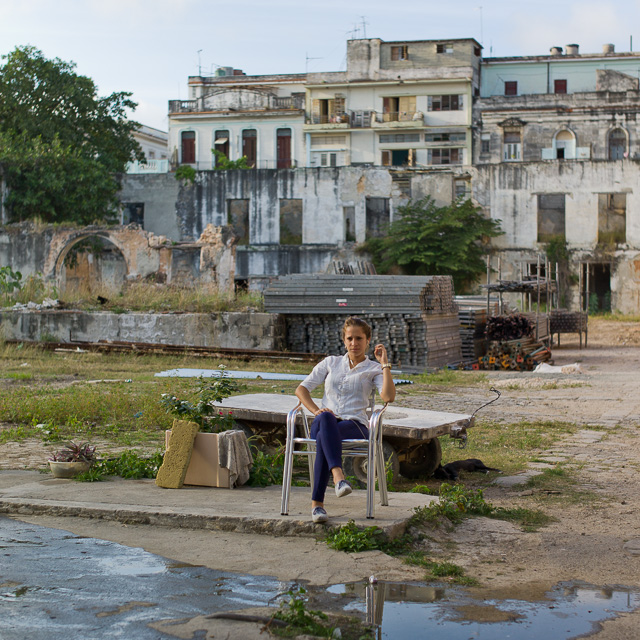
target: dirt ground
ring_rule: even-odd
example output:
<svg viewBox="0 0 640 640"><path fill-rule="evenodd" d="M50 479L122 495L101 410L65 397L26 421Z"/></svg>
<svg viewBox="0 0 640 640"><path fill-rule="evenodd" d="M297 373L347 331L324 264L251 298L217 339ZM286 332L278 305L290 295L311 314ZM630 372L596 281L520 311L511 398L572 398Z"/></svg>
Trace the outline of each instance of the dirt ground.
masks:
<svg viewBox="0 0 640 640"><path fill-rule="evenodd" d="M580 581L599 586L640 587L640 343L640 323L607 322L590 319L588 348L578 349L577 336L562 336L562 346L553 350L555 365L579 363L583 373L550 375L493 372L490 379L504 392L500 402L488 407L483 414L512 423L520 419L562 420L580 425L579 430L540 454L531 471L560 464L575 471L578 482L566 495L546 495L503 478L485 488L485 499L497 505L541 508L556 520L535 533L522 532L518 526L504 521L473 517L453 530L436 535L431 543L433 553L465 567L469 575L479 579L478 593L486 598L513 597L539 601L551 587L565 581ZM316 584L363 579L372 573L391 580L416 580L421 572L379 552L346 556L310 539L284 539L206 532L165 532L115 524L42 517L30 521L139 546L175 559L220 569L274 575L284 580L304 579ZM419 397L406 398L411 406L470 412L489 397L488 388L448 389L430 399L427 407ZM605 622L595 638L611 640L640 637L640 611ZM0 447L0 468L23 468L24 460L15 460L8 445ZM579 500L572 499L576 491L584 492ZM32 451L41 461L42 449Z"/></svg>

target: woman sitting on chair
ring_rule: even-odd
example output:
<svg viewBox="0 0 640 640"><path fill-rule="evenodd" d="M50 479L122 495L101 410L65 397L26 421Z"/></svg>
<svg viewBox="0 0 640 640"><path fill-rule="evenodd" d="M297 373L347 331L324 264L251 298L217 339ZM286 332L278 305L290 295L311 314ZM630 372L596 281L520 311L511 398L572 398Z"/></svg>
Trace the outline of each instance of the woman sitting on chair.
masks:
<svg viewBox="0 0 640 640"><path fill-rule="evenodd" d="M368 418L366 413L371 393L377 387L383 402L393 402L396 396L386 349L381 343L374 347L374 356L378 362L374 362L367 357L371 336L371 328L362 318L348 317L342 329L342 336L347 352L344 356L329 356L319 363L297 388L296 395L305 407L316 416L312 424L311 435L316 441L316 453L312 499L312 519L314 523L326 522L328 518L324 505L324 498L330 475L334 478L336 497L342 497L352 493L352 488L345 478L342 467L342 440L368 438ZM322 383L325 383L322 409L318 407L309 393Z"/></svg>

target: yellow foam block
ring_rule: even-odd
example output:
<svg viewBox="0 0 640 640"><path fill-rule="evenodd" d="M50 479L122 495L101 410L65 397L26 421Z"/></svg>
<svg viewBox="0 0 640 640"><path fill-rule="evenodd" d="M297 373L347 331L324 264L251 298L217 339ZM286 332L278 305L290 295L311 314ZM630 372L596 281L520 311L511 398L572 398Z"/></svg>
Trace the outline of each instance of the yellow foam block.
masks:
<svg viewBox="0 0 640 640"><path fill-rule="evenodd" d="M197 424L187 421L175 420L172 429L165 455L155 481L157 486L164 488L178 489L183 486L188 467L190 462L194 444L194 440L199 428Z"/></svg>

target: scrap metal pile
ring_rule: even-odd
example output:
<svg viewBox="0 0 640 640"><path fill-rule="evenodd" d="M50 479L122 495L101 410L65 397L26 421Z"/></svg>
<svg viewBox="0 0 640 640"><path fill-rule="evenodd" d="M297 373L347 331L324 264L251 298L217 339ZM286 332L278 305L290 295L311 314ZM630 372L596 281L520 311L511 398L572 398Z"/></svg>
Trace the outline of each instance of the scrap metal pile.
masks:
<svg viewBox="0 0 640 640"><path fill-rule="evenodd" d="M523 371L532 370L541 362L551 359L551 350L541 342L535 339L536 327L534 314L512 314L507 316L496 316L488 319L486 325L487 349L486 354L478 358L472 365L473 369L505 370L509 369Z"/></svg>
<svg viewBox="0 0 640 640"><path fill-rule="evenodd" d="M294 351L319 352L338 355L345 352L340 336L342 324L347 316L356 315L366 320L373 328L372 345L380 341L388 347L390 362L406 371L423 371L427 368L436 368L461 359L461 345L457 305L454 300L453 284L451 276L401 276L297 274L278 278L264 293L265 310L286 315L287 331L287 347Z"/></svg>

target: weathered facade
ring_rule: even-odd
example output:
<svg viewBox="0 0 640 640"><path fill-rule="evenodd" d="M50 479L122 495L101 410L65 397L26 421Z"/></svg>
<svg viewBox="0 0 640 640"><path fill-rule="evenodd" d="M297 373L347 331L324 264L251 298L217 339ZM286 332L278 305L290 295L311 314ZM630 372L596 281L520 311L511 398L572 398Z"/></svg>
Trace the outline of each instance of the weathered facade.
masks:
<svg viewBox="0 0 640 640"><path fill-rule="evenodd" d="M103 284L110 288L119 289L125 281L146 280L157 282L192 285L194 281L216 284L220 290L232 290L234 285L235 263L235 237L231 229L206 225L196 240L191 242L172 242L163 236L157 236L134 225L123 227L103 227L67 228L54 226L36 227L27 223L0 227L0 265L10 265L25 277L41 274L44 279L54 282L58 288L88 284Z"/></svg>
<svg viewBox="0 0 640 640"><path fill-rule="evenodd" d="M640 89L639 85L640 53L615 53L611 44L605 46L602 54L579 54L577 45L568 45L566 55L556 46L548 56L483 60L481 95L474 107L475 137L473 195L489 215L501 220L505 235L494 241L504 258L502 264L505 275L516 277L523 266L536 264L537 256L551 245L564 248L569 275L564 303L636 313L640 310L640 193Z"/></svg>

